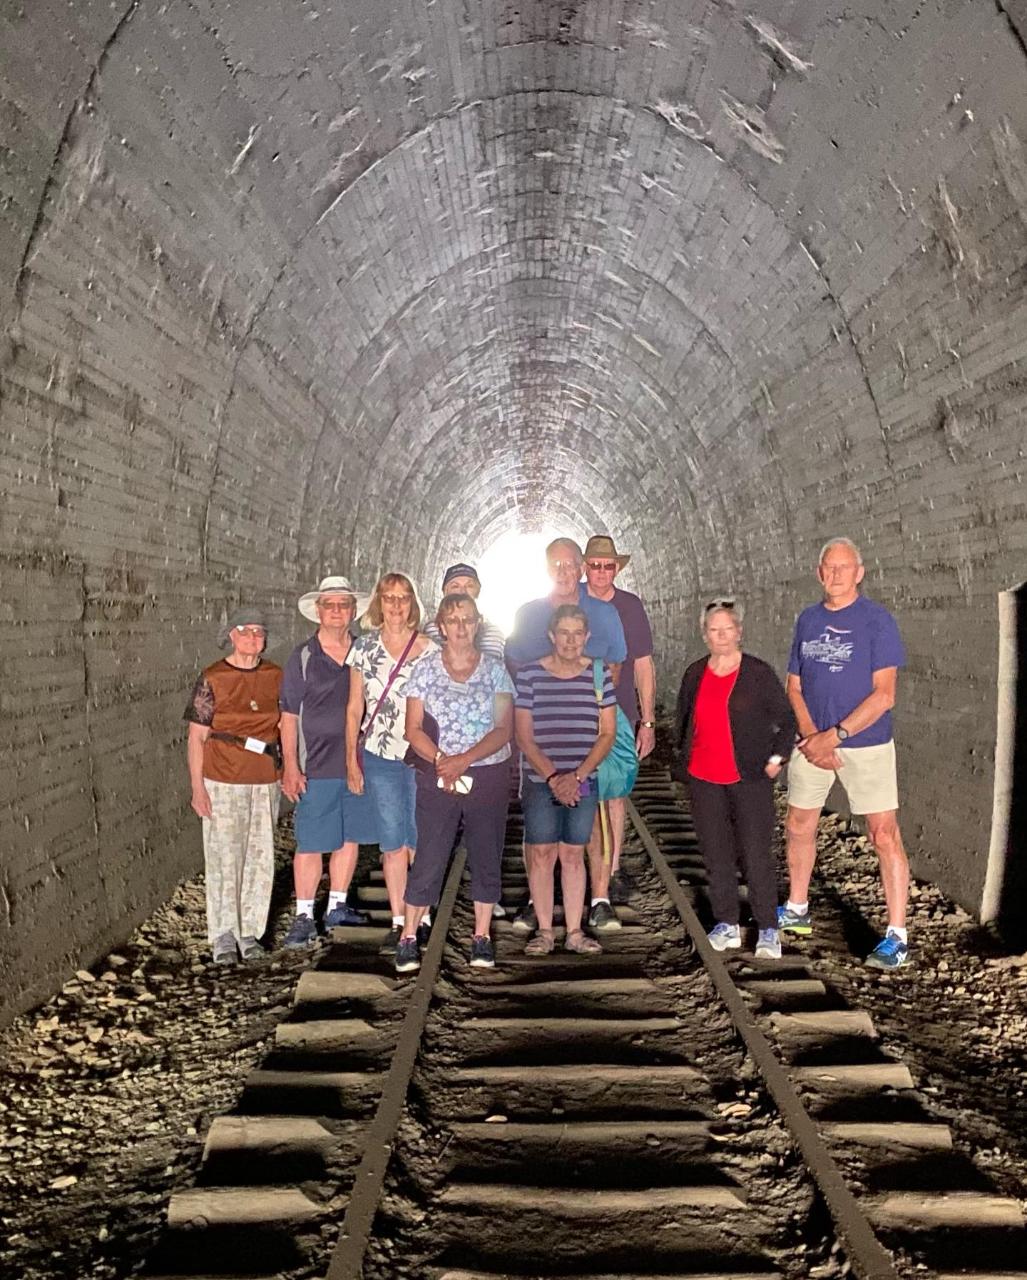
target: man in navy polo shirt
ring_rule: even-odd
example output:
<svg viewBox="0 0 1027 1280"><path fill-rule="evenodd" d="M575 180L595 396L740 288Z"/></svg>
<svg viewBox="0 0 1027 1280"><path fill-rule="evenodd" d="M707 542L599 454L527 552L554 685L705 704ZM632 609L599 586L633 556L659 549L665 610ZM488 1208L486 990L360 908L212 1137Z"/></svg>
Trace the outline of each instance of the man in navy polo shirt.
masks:
<svg viewBox="0 0 1027 1280"><path fill-rule="evenodd" d="M835 779L844 787L853 813L863 815L879 861L888 914L887 933L865 962L875 968L901 967L909 956L906 923L909 871L897 818L898 795L891 713L896 697L898 669L905 664L904 650L894 616L883 606L858 593L865 571L860 550L848 538L834 538L821 549L817 574L823 590L823 601L804 610L797 619L788 669L787 691L801 735L789 765L787 835L789 899L779 910L779 929L801 936L812 933L807 897L816 855L816 831L821 810Z"/></svg>
<svg viewBox="0 0 1027 1280"><path fill-rule="evenodd" d="M280 732L284 761L282 791L296 803L294 873L297 915L282 944L288 948L308 947L319 940L313 907L323 871L322 856L328 852L330 893L323 924L325 928L366 923L367 917L347 903L347 894L356 868L359 843L374 843L377 838L373 810L368 796L351 794L346 781L346 715L351 669L344 663L351 644L349 628L356 614L367 608L368 596L355 591L345 576L325 576L317 590L306 593L297 604L303 616L319 624L317 633L294 650L285 666L280 693Z"/></svg>

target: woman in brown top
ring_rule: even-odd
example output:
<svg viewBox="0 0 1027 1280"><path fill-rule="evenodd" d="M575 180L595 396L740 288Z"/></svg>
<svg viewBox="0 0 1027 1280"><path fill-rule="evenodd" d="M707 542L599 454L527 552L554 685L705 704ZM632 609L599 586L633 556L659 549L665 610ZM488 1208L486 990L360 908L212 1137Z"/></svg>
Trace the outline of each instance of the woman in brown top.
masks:
<svg viewBox="0 0 1027 1280"><path fill-rule="evenodd" d="M253 608L237 610L221 634L221 647L233 649L230 655L206 668L196 682L184 717L189 723L188 762L192 791L192 807L203 823L208 932L215 964L232 963L240 952L245 961L264 955L259 940L267 926L274 870L274 834L280 796L279 697L282 669L260 657L268 641L263 613Z"/></svg>

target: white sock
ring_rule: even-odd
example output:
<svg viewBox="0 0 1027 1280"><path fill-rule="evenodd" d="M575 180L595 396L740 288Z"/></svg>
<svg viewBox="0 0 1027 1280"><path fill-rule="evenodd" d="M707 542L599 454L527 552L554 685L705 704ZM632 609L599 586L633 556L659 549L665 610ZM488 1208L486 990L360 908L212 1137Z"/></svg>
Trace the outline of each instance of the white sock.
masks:
<svg viewBox="0 0 1027 1280"><path fill-rule="evenodd" d="M796 903L789 899L786 903L786 908L795 914L800 915L807 914L809 905L808 902L801 903Z"/></svg>
<svg viewBox="0 0 1027 1280"><path fill-rule="evenodd" d="M332 889L329 894L328 905L329 912L336 907L346 903L347 895L347 890L338 891Z"/></svg>
<svg viewBox="0 0 1027 1280"><path fill-rule="evenodd" d="M314 900L303 900L297 899L296 906L296 910L297 916L304 916L313 919L314 913Z"/></svg>
<svg viewBox="0 0 1027 1280"><path fill-rule="evenodd" d="M903 944L908 944L908 936L906 927L889 924L886 932L895 935Z"/></svg>
<svg viewBox="0 0 1027 1280"><path fill-rule="evenodd" d="M405 917L401 915L396 917L395 914L392 918L392 923L394 927L398 926L402 927L405 922Z"/></svg>
<svg viewBox="0 0 1027 1280"><path fill-rule="evenodd" d="M431 922L431 909L429 908L425 913L422 919L421 923L425 925L430 926Z"/></svg>
<svg viewBox="0 0 1027 1280"><path fill-rule="evenodd" d="M609 905L609 897L593 897L591 900L591 906L594 907L600 903L604 902Z"/></svg>

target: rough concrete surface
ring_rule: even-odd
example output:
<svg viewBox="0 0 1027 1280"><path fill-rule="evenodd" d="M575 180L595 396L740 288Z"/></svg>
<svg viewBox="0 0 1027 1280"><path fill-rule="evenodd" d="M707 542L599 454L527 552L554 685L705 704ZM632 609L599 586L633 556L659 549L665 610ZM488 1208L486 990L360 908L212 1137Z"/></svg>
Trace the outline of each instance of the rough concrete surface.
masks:
<svg viewBox="0 0 1027 1280"><path fill-rule="evenodd" d="M187 810L180 717L184 692L225 609L244 595L268 608L284 641L295 637L297 587L330 568L370 581L385 564L433 578L445 560L479 553L505 530L542 523L608 530L634 555L628 579L653 609L665 692L696 647L693 618L699 593L732 588L746 596L750 647L781 665L796 608L815 594L810 565L825 535L843 530L866 548L869 591L899 612L909 652L898 717L906 835L916 868L973 911L981 904L992 821L999 593L1024 581L1027 184L1024 6L1020 0L751 0L607 0L247 5L221 0L40 0L0 9L0 669L2 679L0 941L5 1014L32 1004L121 939L198 863L197 826Z"/></svg>

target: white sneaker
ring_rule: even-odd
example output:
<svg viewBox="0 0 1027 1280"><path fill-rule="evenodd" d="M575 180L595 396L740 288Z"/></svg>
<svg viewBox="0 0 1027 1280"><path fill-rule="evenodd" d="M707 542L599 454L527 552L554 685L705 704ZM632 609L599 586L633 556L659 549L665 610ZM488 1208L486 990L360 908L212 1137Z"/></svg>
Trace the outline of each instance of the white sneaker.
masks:
<svg viewBox="0 0 1027 1280"><path fill-rule="evenodd" d="M712 947L719 952L729 949L737 949L741 947L741 934L739 926L722 922L715 925L707 936Z"/></svg>
<svg viewBox="0 0 1027 1280"><path fill-rule="evenodd" d="M760 929L754 954L756 959L782 959L782 949L778 930L774 928Z"/></svg>

